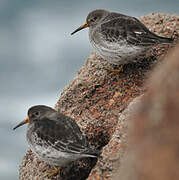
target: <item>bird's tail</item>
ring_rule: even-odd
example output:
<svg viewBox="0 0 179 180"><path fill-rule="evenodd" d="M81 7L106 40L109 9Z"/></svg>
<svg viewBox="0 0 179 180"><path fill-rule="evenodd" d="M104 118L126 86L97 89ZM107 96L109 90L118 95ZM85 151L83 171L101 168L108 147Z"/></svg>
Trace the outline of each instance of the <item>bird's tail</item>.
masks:
<svg viewBox="0 0 179 180"><path fill-rule="evenodd" d="M171 44L174 40L174 38L170 37L172 38L163 37L153 33L154 32L150 32L150 34L148 38L150 38L147 40L151 41L150 40L157 44Z"/></svg>
<svg viewBox="0 0 179 180"><path fill-rule="evenodd" d="M101 152L100 150L94 149L89 149L85 152L83 153L86 154L87 157L92 157L96 158L100 156Z"/></svg>
<svg viewBox="0 0 179 180"><path fill-rule="evenodd" d="M163 44L169 44L173 42L173 39L172 38L160 37L160 42Z"/></svg>

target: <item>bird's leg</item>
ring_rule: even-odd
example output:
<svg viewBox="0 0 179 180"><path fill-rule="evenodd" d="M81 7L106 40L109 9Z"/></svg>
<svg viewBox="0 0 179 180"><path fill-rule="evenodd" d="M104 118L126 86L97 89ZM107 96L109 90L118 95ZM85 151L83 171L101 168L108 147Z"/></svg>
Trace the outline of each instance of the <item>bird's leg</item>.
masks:
<svg viewBox="0 0 179 180"><path fill-rule="evenodd" d="M120 64L118 69L104 68L105 70L113 72L111 73L114 74L114 75L119 73L123 71L124 64L121 65Z"/></svg>
<svg viewBox="0 0 179 180"><path fill-rule="evenodd" d="M175 29L172 34L171 38L177 41L179 38L179 34Z"/></svg>
<svg viewBox="0 0 179 180"><path fill-rule="evenodd" d="M52 177L59 174L60 172L61 166L57 167L54 167L54 169L48 170L44 173L47 174L44 176Z"/></svg>

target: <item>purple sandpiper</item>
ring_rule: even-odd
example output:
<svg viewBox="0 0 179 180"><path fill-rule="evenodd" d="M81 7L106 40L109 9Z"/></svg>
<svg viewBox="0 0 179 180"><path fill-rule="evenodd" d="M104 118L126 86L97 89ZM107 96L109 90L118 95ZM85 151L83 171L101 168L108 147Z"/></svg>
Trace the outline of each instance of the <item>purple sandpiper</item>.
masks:
<svg viewBox="0 0 179 180"><path fill-rule="evenodd" d="M106 60L112 64L121 65L136 61L136 58L140 55L144 53L149 49L154 46L160 44L168 44L173 41L171 38L161 37L157 35L152 32L142 23L134 17L129 16L118 13L106 11L107 10L94 10L88 14L87 18L85 23L73 32L71 33L72 35L77 32L85 28L89 27L89 38L91 43L97 52L102 58Z"/></svg>
<svg viewBox="0 0 179 180"><path fill-rule="evenodd" d="M99 151L92 148L80 130L80 129L73 119L62 114L47 106L41 105L31 107L28 111L28 115L26 119L13 128L14 130L19 127L27 123L28 123L27 132L26 136L28 144L33 153L41 160L51 165L58 166L65 166L74 161L86 157L90 157L95 158L99 155ZM52 172L52 176L59 173L60 168L56 168L56 170Z"/></svg>

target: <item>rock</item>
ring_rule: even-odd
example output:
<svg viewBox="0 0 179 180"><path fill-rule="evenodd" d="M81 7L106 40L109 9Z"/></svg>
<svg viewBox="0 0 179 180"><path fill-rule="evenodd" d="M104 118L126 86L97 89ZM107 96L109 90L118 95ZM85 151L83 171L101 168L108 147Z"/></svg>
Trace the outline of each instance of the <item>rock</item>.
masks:
<svg viewBox="0 0 179 180"><path fill-rule="evenodd" d="M90 179L110 179L115 170L113 167L113 162L120 157L114 155L120 151L124 153L125 149L126 135L127 126L124 118L121 117L125 114L121 114L135 98L141 96L146 90L144 83L147 78L149 73L158 62L162 61L162 55L167 52L167 45L162 48L158 47L158 50L148 56L140 59L140 62L131 64L124 65L123 71L118 74L114 74L103 69L105 68L112 69L118 68L116 66L112 65L105 61L101 61L101 58L94 51L89 57L76 76L64 90L60 98L55 107L57 111L61 112L73 118L77 123L86 137L87 137L91 145L98 149L102 149L102 155L96 165L96 160L88 158L72 163L67 168L62 167L60 175L52 178L53 179L73 180L77 179L79 180ZM50 166L38 160L32 153L28 152L24 158L19 170L20 180L31 179L33 172L33 179L43 180L44 170L51 168ZM178 23L179 16L177 16L177 22L174 18L172 23ZM173 16L167 15L168 19L172 20ZM90 173L91 169L95 166L94 170ZM154 22L148 26L154 26ZM44 168L40 169L39 170L39 165ZM166 25L161 23L160 26L164 26ZM159 35L164 35L162 31ZM167 17L161 15L161 17Z"/></svg>
<svg viewBox="0 0 179 180"><path fill-rule="evenodd" d="M88 180L103 179L111 179L111 177L115 171L119 170L121 158L123 157L126 150L128 144L127 140L128 132L128 127L130 123L129 119L133 117L130 116L134 114L139 105L142 97L142 95L133 99L127 107L119 116L118 124L116 125L116 129L111 138L108 144L103 148L102 159L99 159L95 167L88 178ZM105 174L103 175L102 170L104 170Z"/></svg>
<svg viewBox="0 0 179 180"><path fill-rule="evenodd" d="M162 64L156 68L151 77L146 84L148 88L147 92L142 99L140 106L134 117L129 133L129 146L127 151L122 162L122 166L117 173L114 174L113 180L118 180L120 177L120 180L166 180L179 180L179 170L178 172L179 162L178 150L179 148L179 106L179 45L172 51L171 51ZM118 162L118 165L121 165L121 162Z"/></svg>

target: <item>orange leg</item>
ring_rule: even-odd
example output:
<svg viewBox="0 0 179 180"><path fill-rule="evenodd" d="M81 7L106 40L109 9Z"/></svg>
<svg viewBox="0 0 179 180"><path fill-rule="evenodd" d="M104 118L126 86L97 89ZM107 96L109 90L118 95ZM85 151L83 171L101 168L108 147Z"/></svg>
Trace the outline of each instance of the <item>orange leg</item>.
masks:
<svg viewBox="0 0 179 180"><path fill-rule="evenodd" d="M122 65L121 66L120 64L119 69L115 69L105 68L104 69L108 71L111 71L114 75L119 73L123 71L124 64Z"/></svg>
<svg viewBox="0 0 179 180"><path fill-rule="evenodd" d="M57 167L53 168L55 169L48 170L45 172L45 176L52 177L59 174L60 172L61 166Z"/></svg>

